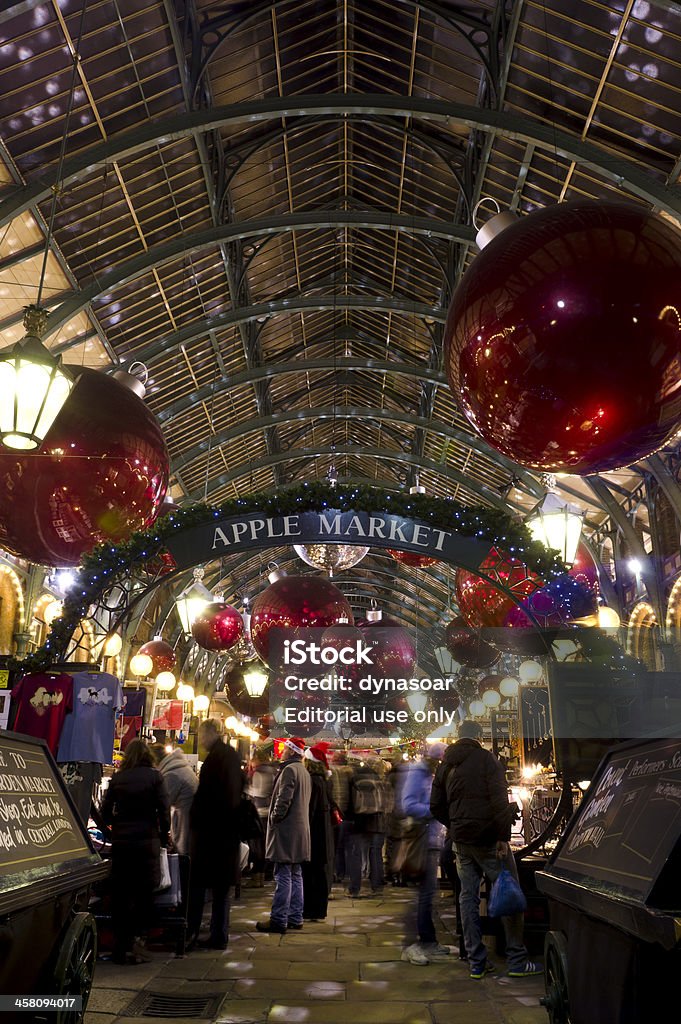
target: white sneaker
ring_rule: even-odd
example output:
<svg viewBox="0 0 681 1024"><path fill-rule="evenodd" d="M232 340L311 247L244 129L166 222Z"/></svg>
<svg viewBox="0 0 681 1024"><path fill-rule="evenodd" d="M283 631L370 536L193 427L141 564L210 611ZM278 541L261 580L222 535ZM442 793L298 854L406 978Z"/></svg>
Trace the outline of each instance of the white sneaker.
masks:
<svg viewBox="0 0 681 1024"><path fill-rule="evenodd" d="M430 959L443 959L451 956L451 947L443 945L439 943L434 943L434 944L421 947L425 955Z"/></svg>
<svg viewBox="0 0 681 1024"><path fill-rule="evenodd" d="M401 960L407 962L417 965L428 965L430 961L421 946L417 942L405 948L401 955Z"/></svg>

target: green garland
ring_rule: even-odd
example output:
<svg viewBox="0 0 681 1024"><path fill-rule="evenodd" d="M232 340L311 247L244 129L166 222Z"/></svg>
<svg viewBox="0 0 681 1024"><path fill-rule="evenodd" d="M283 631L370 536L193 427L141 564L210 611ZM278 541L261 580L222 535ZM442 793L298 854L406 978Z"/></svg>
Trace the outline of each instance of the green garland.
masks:
<svg viewBox="0 0 681 1024"><path fill-rule="evenodd" d="M423 521L434 527L495 544L516 557L540 577L547 579L566 572L566 568L557 553L549 552L538 542L533 540L526 527L501 510L484 506L464 506L451 499L433 498L423 494L409 495L366 486L349 486L334 488L325 483L311 482L276 493L258 493L228 501L219 506L196 504L169 514L146 530L133 533L127 541L118 545L100 544L84 557L75 583L64 601L62 616L54 621L44 645L35 652L16 664L26 671L43 669L56 661L65 650L79 622L105 590L115 584L118 574L130 569L142 568L160 555L167 540L179 530L207 524L212 521L258 512L272 517L326 509L357 512L383 510L387 513Z"/></svg>

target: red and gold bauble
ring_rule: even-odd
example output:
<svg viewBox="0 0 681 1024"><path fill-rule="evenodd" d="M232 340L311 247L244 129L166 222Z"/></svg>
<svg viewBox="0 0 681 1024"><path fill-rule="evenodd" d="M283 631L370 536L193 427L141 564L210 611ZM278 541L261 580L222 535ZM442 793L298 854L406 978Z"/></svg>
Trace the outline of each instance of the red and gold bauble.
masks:
<svg viewBox="0 0 681 1024"><path fill-rule="evenodd" d="M251 636L254 647L263 661L269 664L269 634L271 629L276 628L289 630L312 627L327 627L340 624L353 624L353 617L350 605L341 591L327 579L309 574L299 576L285 575L277 579L254 599L251 610Z"/></svg>
<svg viewBox="0 0 681 1024"><path fill-rule="evenodd" d="M139 396L111 376L83 367L70 395L49 430L39 452L22 454L3 450L0 454L0 547L35 562L48 565L73 566L79 563L83 554L100 542L119 542L154 523L168 487L169 460L165 442L158 422Z"/></svg>
<svg viewBox="0 0 681 1024"><path fill-rule="evenodd" d="M488 668L493 666L499 658L499 652L480 637L479 633L469 627L462 617L454 617L445 628L445 645L452 656L460 665L472 668Z"/></svg>
<svg viewBox="0 0 681 1024"><path fill-rule="evenodd" d="M554 205L525 216L490 239L465 274L453 298L445 330L445 366L449 382L467 418L492 447L522 465L542 470L586 474L608 471L634 463L662 447L677 429L681 415L681 235L667 222L639 206L610 202L582 201Z"/></svg>
<svg viewBox="0 0 681 1024"><path fill-rule="evenodd" d="M438 559L433 557L422 555L417 553L400 551L392 549L386 549L388 554L399 563L414 568L425 568L433 565L437 563Z"/></svg>
<svg viewBox="0 0 681 1024"><path fill-rule="evenodd" d="M386 625L384 618L381 622L360 627L366 644L372 650L368 655L373 667L366 669L363 675L370 674L380 678L410 678L416 664L416 650L414 642L408 631L400 626Z"/></svg>
<svg viewBox="0 0 681 1024"><path fill-rule="evenodd" d="M174 667L176 663L176 655L174 650L170 644L163 640L154 638L141 646L138 652L140 654L146 655L152 658L153 666L152 674L155 676L164 671L171 671Z"/></svg>
<svg viewBox="0 0 681 1024"><path fill-rule="evenodd" d="M237 609L224 602L212 602L207 605L203 611L194 621L191 628L193 637L199 646L206 650L213 651L227 651L231 649L239 642L244 632L243 620Z"/></svg>
<svg viewBox="0 0 681 1024"><path fill-rule="evenodd" d="M459 569L456 574L455 590L459 611L467 625L475 629L503 626L505 619L515 604L543 585L542 580L518 559L493 547L479 567L489 580L464 569ZM494 586L491 580L506 588L506 593Z"/></svg>

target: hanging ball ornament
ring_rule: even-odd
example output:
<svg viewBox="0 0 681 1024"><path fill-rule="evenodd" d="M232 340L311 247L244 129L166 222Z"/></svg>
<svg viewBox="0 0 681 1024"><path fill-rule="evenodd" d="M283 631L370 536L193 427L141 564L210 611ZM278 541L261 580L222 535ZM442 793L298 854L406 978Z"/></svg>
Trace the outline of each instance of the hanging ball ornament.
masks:
<svg viewBox="0 0 681 1024"><path fill-rule="evenodd" d="M541 470L588 474L616 469L641 460L663 446L677 430L681 413L681 235L667 222L644 208L617 202L581 201L548 206L516 221L506 212L486 223L477 237L482 249L463 278L453 297L445 330L445 365L449 382L467 418L492 447L521 465Z"/></svg>
<svg viewBox="0 0 681 1024"><path fill-rule="evenodd" d="M159 637L155 637L141 646L138 653L146 655L152 658L153 666L153 674L157 675L162 672L171 671L175 666L177 658L171 645Z"/></svg>
<svg viewBox="0 0 681 1024"><path fill-rule="evenodd" d="M120 371L118 378L85 367L73 370L79 376L69 396L49 430L38 454L0 451L0 547L36 563L72 567L98 543L123 541L136 531L150 527L157 518L168 486L169 460L164 438L157 420L139 395L145 391L138 379Z"/></svg>
<svg viewBox="0 0 681 1024"><path fill-rule="evenodd" d="M489 628L498 628L504 625L505 619L515 604L543 586L543 581L522 562L496 547L492 547L480 566L480 571L484 573L484 577L465 569L459 569L456 574L455 589L458 608L467 625L474 629Z"/></svg>
<svg viewBox="0 0 681 1024"><path fill-rule="evenodd" d="M433 565L437 563L438 559L416 553L399 551L394 549L386 549L393 559L399 563L414 568L425 568Z"/></svg>
<svg viewBox="0 0 681 1024"><path fill-rule="evenodd" d="M191 628L192 636L199 646L206 650L213 651L228 651L235 647L243 636L244 630L243 619L237 610L226 602L210 602L194 621Z"/></svg>
<svg viewBox="0 0 681 1024"><path fill-rule="evenodd" d="M598 596L600 590L599 585L598 570L595 562L590 552L584 543L580 543L577 548L575 559L571 567L568 572L568 575L579 583L588 591Z"/></svg>
<svg viewBox="0 0 681 1024"><path fill-rule="evenodd" d="M369 547L341 544L323 543L315 544L294 545L294 550L305 563L313 567L328 572L330 576L337 572L354 567L364 558L369 551Z"/></svg>
<svg viewBox="0 0 681 1024"><path fill-rule="evenodd" d="M453 658L465 667L485 669L493 666L499 658L499 652L493 647L482 639L476 631L469 628L462 617L454 617L445 628L445 645Z"/></svg>
<svg viewBox="0 0 681 1024"><path fill-rule="evenodd" d="M325 627L341 624L354 624L351 607L342 592L326 578L313 575L286 575L281 569L270 573L270 585L256 597L251 606L251 639L260 658L269 665L270 650L269 633L274 628L290 630L309 627ZM273 650L272 658L277 654Z"/></svg>

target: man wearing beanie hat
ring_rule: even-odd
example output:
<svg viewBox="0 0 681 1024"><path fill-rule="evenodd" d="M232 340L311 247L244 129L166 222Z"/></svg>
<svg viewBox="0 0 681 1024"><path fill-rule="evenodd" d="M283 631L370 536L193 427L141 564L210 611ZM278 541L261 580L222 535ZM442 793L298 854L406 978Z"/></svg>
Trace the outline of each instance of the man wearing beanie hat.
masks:
<svg viewBox="0 0 681 1024"><path fill-rule="evenodd" d="M316 744L306 751L307 768L311 781L311 797L309 807L309 815L311 842L310 860L303 865L304 910L303 915L306 920L319 921L326 919L328 906L328 897L333 878L334 850L332 812L332 796L326 744Z"/></svg>
<svg viewBox="0 0 681 1024"><path fill-rule="evenodd" d="M288 928L301 929L303 924L303 893L302 862L310 859L310 832L308 815L311 790L310 777L303 764L305 744L301 738L295 737L284 740L284 766L274 786L267 825L265 857L274 863L275 890L269 921L256 923L257 931L284 934Z"/></svg>

